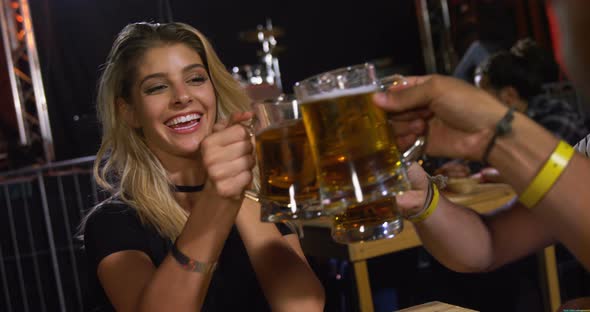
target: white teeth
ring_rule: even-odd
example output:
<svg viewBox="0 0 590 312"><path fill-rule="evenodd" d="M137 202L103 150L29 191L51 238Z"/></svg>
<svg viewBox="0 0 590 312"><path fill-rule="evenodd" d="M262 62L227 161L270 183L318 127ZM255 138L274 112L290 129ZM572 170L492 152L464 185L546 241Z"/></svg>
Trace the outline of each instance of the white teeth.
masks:
<svg viewBox="0 0 590 312"><path fill-rule="evenodd" d="M180 116L173 119L172 119L165 123L168 126L173 126L178 124L187 122L195 120L199 121L201 117L201 115L199 114L188 114L190 115Z"/></svg>

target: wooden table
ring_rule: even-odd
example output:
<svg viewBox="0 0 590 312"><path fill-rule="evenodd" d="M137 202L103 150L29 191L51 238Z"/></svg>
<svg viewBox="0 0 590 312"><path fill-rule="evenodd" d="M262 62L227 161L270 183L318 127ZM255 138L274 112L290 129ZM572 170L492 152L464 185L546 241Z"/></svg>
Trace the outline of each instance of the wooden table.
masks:
<svg viewBox="0 0 590 312"><path fill-rule="evenodd" d="M399 312L478 312L475 310L468 309L457 306L435 301L436 302L431 302L408 308L397 311Z"/></svg>
<svg viewBox="0 0 590 312"><path fill-rule="evenodd" d="M312 256L344 259L353 263L359 300L360 310L373 312L373 302L367 266L367 260L376 257L422 245L413 226L410 222L404 221L404 230L394 238L390 239L344 245L336 243L330 237L330 220L324 219L306 221L304 225L305 236L301 241L305 253ZM514 200L516 195L510 186L505 184L479 184L474 191L468 194L455 194L445 193L445 196L454 202L471 208L480 213L490 212L509 203ZM540 256L543 263L541 271L541 277L544 282L545 289L544 294L548 311L554 311L560 306L559 283L557 276L554 246L545 249Z"/></svg>

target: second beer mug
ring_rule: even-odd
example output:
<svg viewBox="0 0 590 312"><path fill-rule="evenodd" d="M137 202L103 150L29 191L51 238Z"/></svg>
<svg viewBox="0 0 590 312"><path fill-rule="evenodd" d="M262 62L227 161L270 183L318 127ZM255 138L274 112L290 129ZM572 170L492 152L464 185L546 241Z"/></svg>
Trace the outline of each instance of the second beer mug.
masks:
<svg viewBox="0 0 590 312"><path fill-rule="evenodd" d="M295 93L301 104L304 122L317 168L322 205L328 214L341 214L336 216L332 234L336 241L344 243L392 237L401 231L403 223L396 207L395 195L410 188L405 163L396 145L392 127L389 123L385 112L374 104L372 98L375 92L383 91L383 87L377 78L373 64L363 64L335 70L309 78L296 84ZM420 149L424 142L422 138L413 148Z"/></svg>
<svg viewBox="0 0 590 312"><path fill-rule="evenodd" d="M288 220L307 219L317 217L322 214L317 184L316 172L302 119L297 101L293 99L280 98L271 102L255 103L254 108L256 118L254 124L256 147L260 178L260 187L258 198L261 205L261 221L276 222Z"/></svg>

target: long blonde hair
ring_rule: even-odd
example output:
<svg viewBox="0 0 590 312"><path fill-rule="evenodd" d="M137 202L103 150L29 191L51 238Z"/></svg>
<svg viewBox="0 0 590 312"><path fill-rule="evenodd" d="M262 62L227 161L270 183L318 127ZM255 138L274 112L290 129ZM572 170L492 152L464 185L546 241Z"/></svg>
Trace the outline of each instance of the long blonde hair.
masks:
<svg viewBox="0 0 590 312"><path fill-rule="evenodd" d="M250 100L240 85L228 72L204 35L189 25L181 23L154 24L148 23L135 23L126 26L118 35L108 56L98 87L97 107L99 120L102 124L102 140L94 166L94 177L100 186L135 209L143 223L152 225L162 236L174 240L180 233L186 222L188 214L174 199L168 174L158 159L147 146L141 132L129 127L118 112L116 104L117 98L123 98L130 104L131 88L136 78L136 70L143 55L151 48L164 45L181 43L196 51L204 62L215 90L217 101L217 118L226 118L233 112L249 110Z"/></svg>

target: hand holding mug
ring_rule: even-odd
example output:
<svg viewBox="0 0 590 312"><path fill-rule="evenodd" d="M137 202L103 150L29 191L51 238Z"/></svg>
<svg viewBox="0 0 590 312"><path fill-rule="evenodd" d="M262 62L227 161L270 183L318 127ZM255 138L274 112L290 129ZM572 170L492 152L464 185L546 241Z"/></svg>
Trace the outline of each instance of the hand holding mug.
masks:
<svg viewBox="0 0 590 312"><path fill-rule="evenodd" d="M442 156L475 160L481 160L486 146L493 135L495 125L502 117L506 110L504 106L489 94L454 78L433 75L429 76L407 77L405 84L399 84L390 88L388 92L376 94L374 98L376 104L390 113L391 118L395 121L393 125L400 148L406 147L418 136L427 134L426 153L433 156Z"/></svg>
<svg viewBox="0 0 590 312"><path fill-rule="evenodd" d="M253 146L250 131L239 122L250 120L253 115L249 112L234 113L228 121L223 120L215 124L213 128L213 133L206 137L203 141L201 148L203 163L207 171L208 177L208 181L215 189L220 196L228 198L240 198L245 190L251 182L253 177L252 172L255 162L253 155Z"/></svg>

